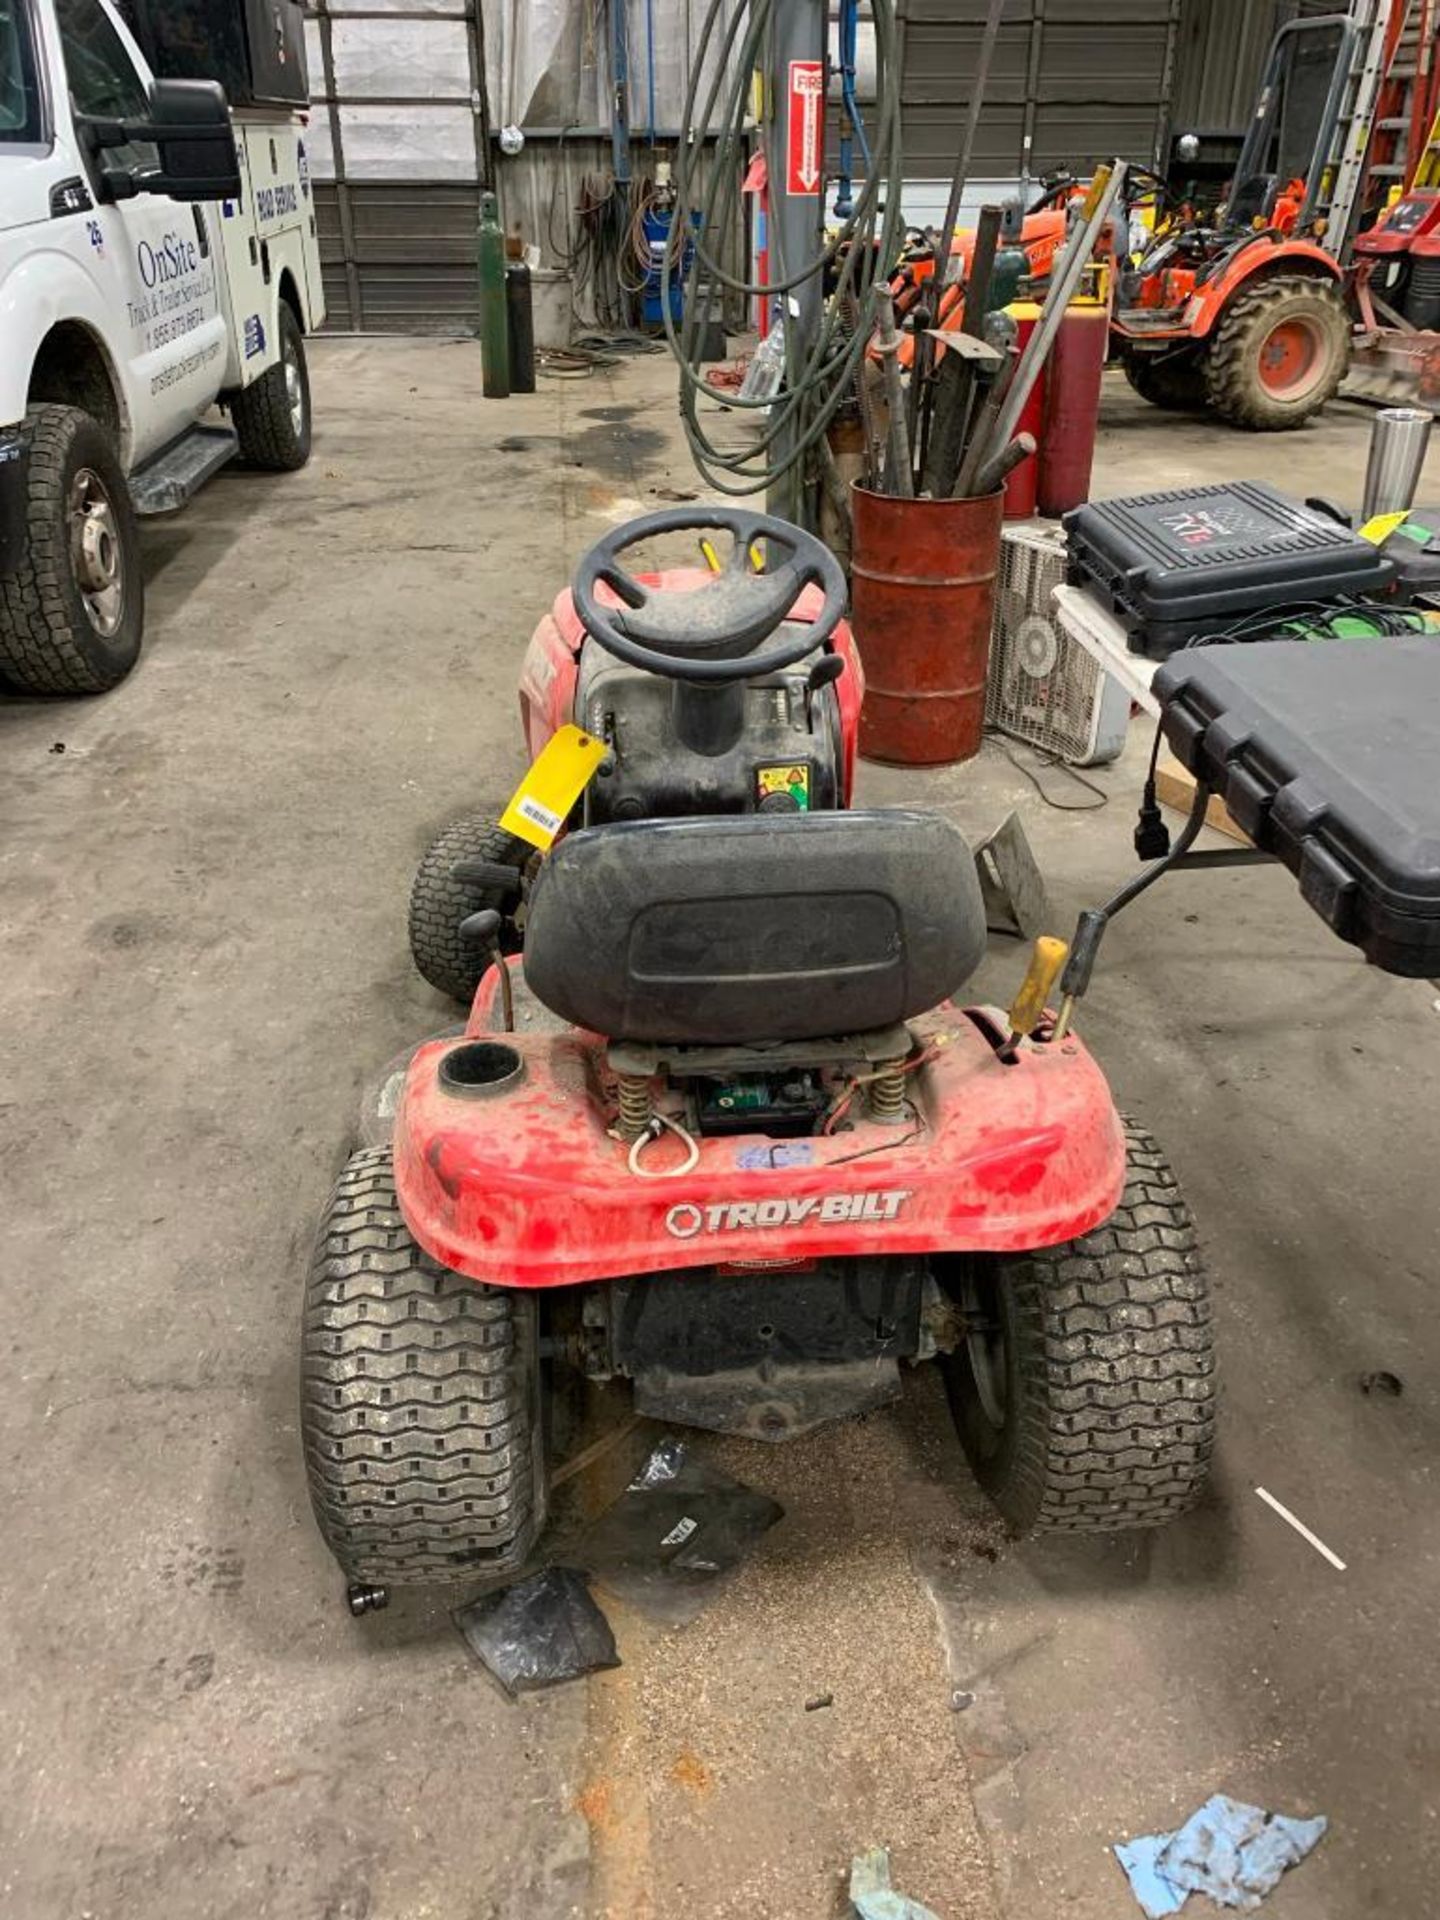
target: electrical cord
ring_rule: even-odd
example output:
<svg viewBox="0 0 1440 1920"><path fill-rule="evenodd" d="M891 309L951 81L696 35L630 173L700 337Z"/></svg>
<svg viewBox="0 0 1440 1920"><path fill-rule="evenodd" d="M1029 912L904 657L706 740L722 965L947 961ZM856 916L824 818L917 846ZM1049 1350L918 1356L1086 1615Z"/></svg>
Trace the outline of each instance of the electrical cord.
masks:
<svg viewBox="0 0 1440 1920"><path fill-rule="evenodd" d="M1039 778L1036 771L1019 760L1010 746L1001 741L1001 750L1012 765L1030 781L1044 803L1055 810L1067 812L1081 812L1096 811L1107 805L1111 796L1109 792L1068 764L1059 754L1043 755L1039 749L1035 749L1044 770L1062 770L1070 779L1097 797L1088 801L1067 802L1056 799L1046 788Z"/></svg>
<svg viewBox="0 0 1440 1920"><path fill-rule="evenodd" d="M775 0L710 0L693 57L683 119L691 134L675 158L677 219L672 222L662 264L662 312L668 341L681 369L681 416L694 461L708 484L720 494L741 497L769 487L810 455L857 381L872 329L876 281L887 282L899 254L903 176L895 0L874 0L878 104L873 159L850 215L837 226L816 257L789 271L777 222L770 221L771 279L761 284L729 271L712 250L712 236L727 234L738 219L752 72L762 63ZM785 378L778 396L749 400L711 385L702 372L702 338L726 293L778 297L787 318L792 294L835 278L813 338L802 339L795 324L784 326ZM698 411L703 401L769 416L753 444L743 451L719 444L702 423ZM671 287L683 277L686 295L678 328L671 312ZM843 322L852 295L858 307L858 324ZM685 214L696 206L702 216L693 232ZM724 104L710 150L722 88ZM697 179L703 153L705 178Z"/></svg>
<svg viewBox="0 0 1440 1920"><path fill-rule="evenodd" d="M698 1142L681 1123L658 1111L653 1114L648 1129L631 1144L626 1164L632 1174L644 1178L671 1178L690 1173L699 1161L700 1151ZM639 1163L645 1147L659 1138L663 1129L667 1129L683 1142L687 1155L679 1165L655 1170L647 1169Z"/></svg>

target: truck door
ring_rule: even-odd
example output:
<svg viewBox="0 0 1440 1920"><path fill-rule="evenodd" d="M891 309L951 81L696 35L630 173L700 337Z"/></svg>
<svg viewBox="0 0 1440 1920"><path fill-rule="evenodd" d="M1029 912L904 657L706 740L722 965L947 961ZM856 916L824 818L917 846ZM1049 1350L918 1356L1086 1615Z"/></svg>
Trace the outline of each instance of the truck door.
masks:
<svg viewBox="0 0 1440 1920"><path fill-rule="evenodd" d="M212 206L186 205L159 193L106 202L98 194L89 225L92 270L116 316L114 341L127 356L126 383L133 398L133 464L138 464L178 435L209 407L218 389L225 360L225 322L221 313L214 255L216 210ZM55 0L72 111L101 118L145 118L148 112L148 80L138 50L104 0ZM106 169L147 170L159 164L153 147L136 145L108 149L102 159Z"/></svg>

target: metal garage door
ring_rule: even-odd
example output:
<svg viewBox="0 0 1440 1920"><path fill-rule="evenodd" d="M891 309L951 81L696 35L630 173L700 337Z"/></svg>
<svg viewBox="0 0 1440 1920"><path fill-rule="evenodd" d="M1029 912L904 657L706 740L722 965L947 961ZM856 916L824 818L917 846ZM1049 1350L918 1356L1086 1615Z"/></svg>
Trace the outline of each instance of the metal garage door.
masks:
<svg viewBox="0 0 1440 1920"><path fill-rule="evenodd" d="M476 306L475 235L488 140L481 31L475 7L466 0L363 0L313 0L307 32L312 94L311 157L329 326L340 330L457 332L473 327Z"/></svg>
<svg viewBox="0 0 1440 1920"><path fill-rule="evenodd" d="M972 171L977 179L1012 180L1028 169L1033 176L1066 164L1079 172L1113 155L1149 162L1158 157L1166 134L1181 0L1011 0L999 33L980 122ZM903 96L907 179L920 181L948 179L960 144L970 76L976 68L987 8L986 0L910 0L903 50Z"/></svg>
<svg viewBox="0 0 1440 1920"><path fill-rule="evenodd" d="M586 180L607 179L611 161L611 10L596 0L305 0L312 98L311 161L331 329L453 333L473 330L477 317L475 242L481 182L494 177L507 227L541 249L546 264L564 263L575 238L574 210ZM680 139L685 82L707 0L656 0L654 7L631 6L628 51L635 173L641 177ZM490 132L513 122L527 131L523 153L501 158Z"/></svg>

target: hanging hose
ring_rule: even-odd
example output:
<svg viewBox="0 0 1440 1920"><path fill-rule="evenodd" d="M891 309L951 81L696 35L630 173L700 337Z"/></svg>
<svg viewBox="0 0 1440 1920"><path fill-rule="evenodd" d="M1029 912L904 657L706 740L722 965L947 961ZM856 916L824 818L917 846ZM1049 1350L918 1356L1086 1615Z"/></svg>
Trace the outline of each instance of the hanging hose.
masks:
<svg viewBox="0 0 1440 1920"><path fill-rule="evenodd" d="M692 455L705 481L720 494L743 496L770 487L816 447L837 410L854 392L873 324L875 286L887 284L903 237L901 198L903 175L895 0L873 0L877 55L877 115L872 159L850 215L841 221L816 257L791 274L781 256L779 223L770 222L773 279L762 285L729 273L711 251L712 239L728 232L738 217L751 80L770 31L773 0L748 0L730 12L731 0L710 0L694 56L683 117L690 138L679 146L676 162L677 211L662 263L662 309L667 337L681 369L681 414ZM724 293L779 297L787 314L791 295L834 272L835 284L813 338L802 340L795 324L784 325L786 381L775 399L744 400L705 381L699 356L705 332ZM770 416L757 440L743 453L715 444L698 416L701 400ZM695 176L696 157L708 148L721 89L726 93L702 194ZM689 229L686 211L697 206L702 213L687 275L683 265ZM687 287L679 330L671 313L670 288L682 274ZM773 167L771 191L779 191L779 166Z"/></svg>

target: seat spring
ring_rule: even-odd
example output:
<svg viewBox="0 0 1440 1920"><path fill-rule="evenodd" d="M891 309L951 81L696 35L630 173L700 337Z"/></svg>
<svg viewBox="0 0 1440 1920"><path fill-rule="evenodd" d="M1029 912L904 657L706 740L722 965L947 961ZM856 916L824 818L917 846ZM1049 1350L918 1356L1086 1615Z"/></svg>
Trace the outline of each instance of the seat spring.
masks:
<svg viewBox="0 0 1440 1920"><path fill-rule="evenodd" d="M617 1077L619 1111L618 1130L622 1138L632 1141L641 1137L649 1128L652 1116L651 1081L645 1076L621 1074Z"/></svg>
<svg viewBox="0 0 1440 1920"><path fill-rule="evenodd" d="M868 1083L869 1106L872 1119L883 1124L897 1124L903 1119L905 1104L905 1074L901 1063L883 1066Z"/></svg>

